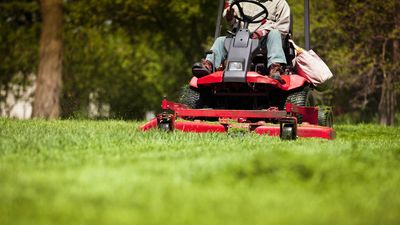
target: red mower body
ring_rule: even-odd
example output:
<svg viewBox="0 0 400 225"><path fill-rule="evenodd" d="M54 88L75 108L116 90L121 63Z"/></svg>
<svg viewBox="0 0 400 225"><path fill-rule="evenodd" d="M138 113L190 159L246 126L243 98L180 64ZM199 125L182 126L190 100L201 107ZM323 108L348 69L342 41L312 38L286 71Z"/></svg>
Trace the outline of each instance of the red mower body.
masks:
<svg viewBox="0 0 400 225"><path fill-rule="evenodd" d="M271 78L267 76L259 74L260 73L249 71L246 77L247 84L252 85L267 85L275 87L280 89L284 91L287 91L302 87L303 85L311 83L307 79L301 76L296 74L286 75L282 75L282 79L284 80L284 84L279 83L278 81ZM201 78L193 77L190 82L190 86L193 88L203 88L209 86L216 85L224 83L223 79L224 71L218 71L206 76Z"/></svg>

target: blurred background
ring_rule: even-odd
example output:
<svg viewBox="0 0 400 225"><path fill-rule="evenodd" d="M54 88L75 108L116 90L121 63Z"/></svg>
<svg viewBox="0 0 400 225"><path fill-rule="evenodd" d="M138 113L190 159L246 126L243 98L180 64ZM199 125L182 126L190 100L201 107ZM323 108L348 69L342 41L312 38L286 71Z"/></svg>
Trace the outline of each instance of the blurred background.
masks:
<svg viewBox="0 0 400 225"><path fill-rule="evenodd" d="M30 118L35 117L108 119L143 119L158 110L163 96L176 101L180 88L191 78L191 65L202 57L213 41L218 9L218 0L51 0L0 0L0 115L4 117ZM400 31L400 9L398 0L346 0L324 1L310 0L311 22L311 48L323 58L334 74L330 89L315 95L321 104L333 105L336 118L340 122L352 123L367 122L394 125L400 120L399 115ZM60 41L58 51L54 53L61 64L59 80L47 80L59 83L57 95L59 99L54 100L54 104L46 107L58 107L51 116L37 116L33 107L41 99L35 94L37 77L41 70L42 42L52 36ZM294 19L293 40L304 47L303 1L288 0ZM58 21L56 28L50 23ZM223 26L222 33L226 32L227 27ZM48 40L47 45L51 47L52 42Z"/></svg>

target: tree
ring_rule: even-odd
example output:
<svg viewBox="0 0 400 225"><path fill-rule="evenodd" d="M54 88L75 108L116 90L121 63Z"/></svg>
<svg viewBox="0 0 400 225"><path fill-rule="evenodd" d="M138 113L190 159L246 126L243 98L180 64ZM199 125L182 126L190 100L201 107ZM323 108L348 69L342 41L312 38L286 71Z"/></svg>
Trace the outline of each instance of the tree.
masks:
<svg viewBox="0 0 400 225"><path fill-rule="evenodd" d="M349 93L348 97L353 96L351 100L352 105L364 112L373 112L373 114L377 114L379 123L383 125L394 125L395 121L395 115L397 108L397 99L398 91L396 87L399 83L398 75L399 71L398 47L400 30L398 25L399 15L399 0L389 0L384 2L377 0L357 1L359 0L340 0L334 2L336 10L338 13L338 22L335 30L341 30L341 34L344 38L342 43L347 46L351 51L347 51L348 59L345 66L350 70L345 74L350 77L346 78L347 86L353 89Z"/></svg>
<svg viewBox="0 0 400 225"><path fill-rule="evenodd" d="M397 95L396 84L399 80L400 66L400 50L399 46L400 24L400 5L399 1L394 1L393 6L389 12L392 16L393 20L388 23L394 26L394 30L389 36L384 38L382 49L382 60L380 63L383 72L384 78L382 86L379 108L379 120L380 124L385 125L394 125L395 121L395 117L397 102ZM388 54L389 56L386 55L386 51L390 50L392 48L392 52ZM391 48L387 45L392 44Z"/></svg>
<svg viewBox="0 0 400 225"><path fill-rule="evenodd" d="M63 19L62 0L41 0L40 3L42 19L42 28L40 40L40 57L39 68L34 99L33 110L33 116L39 118L58 118L60 114L60 97L62 89L62 64L63 54L62 29Z"/></svg>
<svg viewBox="0 0 400 225"><path fill-rule="evenodd" d="M190 79L190 70L192 63L202 58L212 42L218 0L146 0L142 1L132 0L40 0L0 0L0 78L0 104L5 100L10 87L29 85L28 74L37 74L38 88L35 97L35 117L50 118L78 116L87 117L90 105L94 103L109 110L105 115L115 118L134 119L141 119L145 112L159 109L160 99L165 95L172 100L178 95L180 87ZM311 1L311 46L326 62L335 74L334 86L331 92L325 92L320 96L323 100L333 98L333 104L339 113L351 114L356 122L370 122L374 120L383 124L394 124L394 114L398 112L399 74L399 39L400 35L399 6L400 1L396 0L381 1L377 0L338 0L336 1ZM303 1L287 0L291 7L294 18L294 39L300 46L304 45L303 40ZM40 41L40 64L37 56Z"/></svg>
<svg viewBox="0 0 400 225"><path fill-rule="evenodd" d="M210 1L198 0L190 2L179 0L169 0L137 1L133 0L119 1L106 0L80 1L70 0L65 3L64 48L63 90L62 105L63 117L86 116L88 103L93 101L95 96L96 104L110 106L110 116L115 118L138 119L143 118L145 112L159 109L160 100L165 94L170 99L177 97L181 86L190 79L190 70L192 63L204 56L205 44L213 34L216 14L217 1Z"/></svg>
<svg viewBox="0 0 400 225"><path fill-rule="evenodd" d="M0 115L4 115L9 116L10 110L15 105L7 105L7 100L10 96L14 96L18 100L21 96L14 91L18 88L18 92L24 92L34 82L30 79L37 70L39 35L39 21L40 19L39 6L35 0L22 0L16 1L0 0L0 76Z"/></svg>

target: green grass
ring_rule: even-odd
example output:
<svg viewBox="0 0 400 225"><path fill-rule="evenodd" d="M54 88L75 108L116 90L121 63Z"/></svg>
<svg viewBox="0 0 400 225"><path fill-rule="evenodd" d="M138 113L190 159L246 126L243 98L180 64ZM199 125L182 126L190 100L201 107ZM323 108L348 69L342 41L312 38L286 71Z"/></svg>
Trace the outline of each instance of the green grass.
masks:
<svg viewBox="0 0 400 225"><path fill-rule="evenodd" d="M141 133L136 130L139 123L111 121L98 122L92 121L19 121L0 119L0 224L139 224L216 224L364 224L400 224L400 128L388 128L371 125L336 125L337 139L333 141L314 139L303 139L293 142L283 142L276 138L249 134L242 137L234 137L223 134L162 133L156 132Z"/></svg>

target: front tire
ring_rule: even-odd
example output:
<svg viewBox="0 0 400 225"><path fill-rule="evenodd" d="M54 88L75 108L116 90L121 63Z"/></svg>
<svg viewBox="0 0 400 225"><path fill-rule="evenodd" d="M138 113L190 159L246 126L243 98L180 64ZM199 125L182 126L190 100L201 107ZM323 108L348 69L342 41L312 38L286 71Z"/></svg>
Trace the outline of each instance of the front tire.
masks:
<svg viewBox="0 0 400 225"><path fill-rule="evenodd" d="M202 105L200 95L201 94L197 91L192 89L189 85L186 85L182 87L180 96L179 101L179 103L187 105L190 108L195 109L202 108L203 103Z"/></svg>

